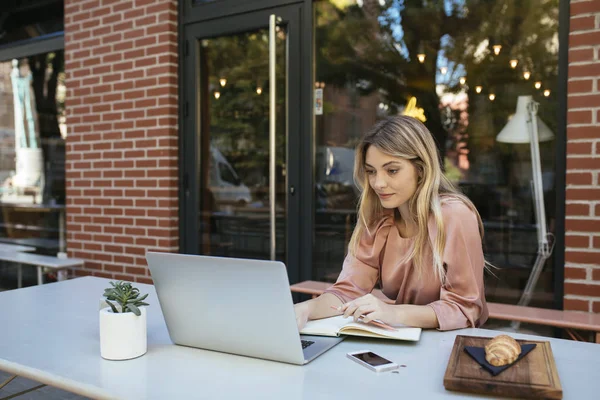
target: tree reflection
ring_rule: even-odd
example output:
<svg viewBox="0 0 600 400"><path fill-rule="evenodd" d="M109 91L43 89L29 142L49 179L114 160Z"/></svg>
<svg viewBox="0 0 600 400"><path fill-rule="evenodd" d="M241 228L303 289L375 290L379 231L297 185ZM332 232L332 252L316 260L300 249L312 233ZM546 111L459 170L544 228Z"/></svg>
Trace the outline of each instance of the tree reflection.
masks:
<svg viewBox="0 0 600 400"><path fill-rule="evenodd" d="M533 94L541 104L541 118L551 122L551 129L556 127L555 117L543 118L555 115L556 101L554 95L547 98L541 94L544 87L554 93L557 71L558 0L514 0L510 1L464 0L431 1L425 0L364 0L360 2L339 0L316 2L315 9L317 79L338 88L351 88L363 96L376 94L389 105L388 114L396 114L414 95L425 112L426 124L435 137L442 155L448 150L447 143L454 143L454 149L467 145L471 147L487 146L512 112L519 94ZM486 120L475 123L470 129L448 122L457 116L452 109L441 112L440 94L466 92L468 96L468 115ZM528 81L522 77L525 70L533 74ZM540 90L533 88L534 81L543 82ZM495 95L493 107L489 107L489 94ZM494 53L493 45L501 45L499 55ZM475 85L482 85L482 93L475 93ZM417 54L425 54L423 62L418 61ZM517 67L511 68L510 60L517 60Z"/></svg>

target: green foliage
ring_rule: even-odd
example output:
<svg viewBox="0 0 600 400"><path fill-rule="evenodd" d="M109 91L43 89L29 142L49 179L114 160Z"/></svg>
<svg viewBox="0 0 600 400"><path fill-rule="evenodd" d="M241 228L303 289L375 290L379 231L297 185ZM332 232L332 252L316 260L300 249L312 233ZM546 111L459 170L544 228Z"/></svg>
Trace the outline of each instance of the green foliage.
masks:
<svg viewBox="0 0 600 400"><path fill-rule="evenodd" d="M458 185L460 181L462 178L462 172L452 163L448 157L447 156L444 160L445 175L453 184Z"/></svg>
<svg viewBox="0 0 600 400"><path fill-rule="evenodd" d="M143 302L149 294L140 295L139 289L133 287L131 283L122 281L118 281L117 283L111 282L112 288L106 288L103 295L107 299L106 301L114 313L124 312L132 312L138 316L142 315L139 306L147 306L150 304ZM121 311L114 305L111 301L117 303L120 307Z"/></svg>

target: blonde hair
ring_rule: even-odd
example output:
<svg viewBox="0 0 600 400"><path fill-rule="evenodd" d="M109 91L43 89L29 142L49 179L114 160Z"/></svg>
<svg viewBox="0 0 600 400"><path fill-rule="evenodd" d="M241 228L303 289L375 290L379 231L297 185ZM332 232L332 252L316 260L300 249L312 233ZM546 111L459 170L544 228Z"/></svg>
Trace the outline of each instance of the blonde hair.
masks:
<svg viewBox="0 0 600 400"><path fill-rule="evenodd" d="M433 258L433 272L443 283L445 279L445 271L443 263L443 256L446 243L444 224L441 207L441 197L449 195L460 200L477 215L480 234L483 240L483 226L481 218L474 205L467 197L460 193L442 172L438 151L432 136L428 129L416 118L405 116L393 116L378 122L361 140L356 148L354 171L354 180L361 192L358 205L358 220L348 246L351 255L355 255L361 238L366 231L387 214L382 206L374 190L370 187L365 167L366 150L372 145L384 153L410 161L415 166L419 178L415 192L409 201L409 212L418 228L412 249L405 259L407 261L412 260L419 276L424 270L424 264L429 236L428 223L430 216L433 216L437 229L437 235L431 247Z"/></svg>

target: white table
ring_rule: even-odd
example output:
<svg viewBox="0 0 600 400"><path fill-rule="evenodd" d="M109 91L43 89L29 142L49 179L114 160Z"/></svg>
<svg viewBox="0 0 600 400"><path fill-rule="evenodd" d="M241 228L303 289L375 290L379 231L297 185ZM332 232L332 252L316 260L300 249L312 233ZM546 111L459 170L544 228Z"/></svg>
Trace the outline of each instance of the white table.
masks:
<svg viewBox="0 0 600 400"><path fill-rule="evenodd" d="M86 277L0 293L0 369L12 373L89 397L135 399L227 399L231 398L290 399L373 399L399 398L403 399L478 398L467 394L446 391L443 386L443 377L456 334L487 336L497 335L498 331L470 329L449 332L425 331L418 343L348 339L307 365L298 366L178 346L171 344L153 286L138 284L142 293L149 293L148 328L148 353L140 358L126 361L107 361L100 357L98 329L98 310L103 291L109 281L101 278ZM594 399L600 391L600 345L527 335L514 335L518 338L550 341L556 362L565 399ZM346 358L346 352L367 348L407 366L396 373L376 374Z"/></svg>
<svg viewBox="0 0 600 400"><path fill-rule="evenodd" d="M36 250L34 247L19 245L0 243L0 252L32 252Z"/></svg>
<svg viewBox="0 0 600 400"><path fill-rule="evenodd" d="M12 254L22 252L32 252L36 250L35 247L20 245L0 243L0 253L4 253L4 252ZM22 271L21 264L18 264L18 274L17 272L18 285L19 289L22 285Z"/></svg>
<svg viewBox="0 0 600 400"><path fill-rule="evenodd" d="M0 251L0 261L4 261L13 262L18 264L18 288L22 288L22 271L21 269L23 264L32 265L36 267L37 273L37 285L43 285L43 269L44 267L53 269L58 271L58 280L62 280L66 279L66 274L60 274L67 268L72 268L81 266L85 263L83 259L73 258L61 258L50 256L35 254L31 254L19 252L4 252Z"/></svg>

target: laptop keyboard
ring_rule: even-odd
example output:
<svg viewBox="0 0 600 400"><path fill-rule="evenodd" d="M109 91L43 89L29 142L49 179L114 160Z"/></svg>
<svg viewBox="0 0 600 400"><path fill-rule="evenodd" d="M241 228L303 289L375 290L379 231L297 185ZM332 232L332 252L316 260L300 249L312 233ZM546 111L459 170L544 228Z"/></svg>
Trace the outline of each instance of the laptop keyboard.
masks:
<svg viewBox="0 0 600 400"><path fill-rule="evenodd" d="M303 350L304 349L305 349L314 343L314 341L306 340L301 340Z"/></svg>

